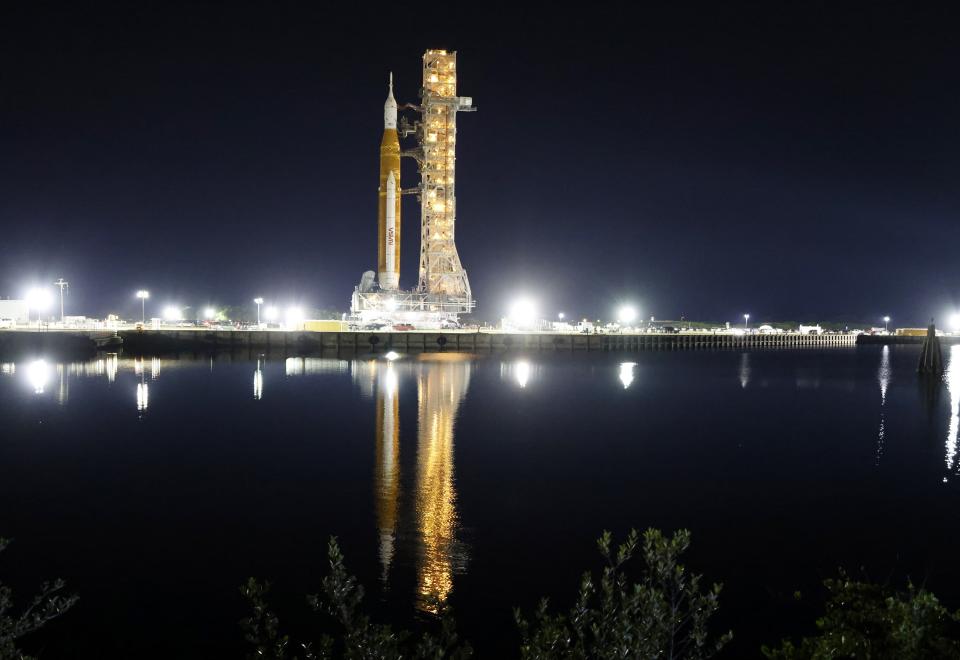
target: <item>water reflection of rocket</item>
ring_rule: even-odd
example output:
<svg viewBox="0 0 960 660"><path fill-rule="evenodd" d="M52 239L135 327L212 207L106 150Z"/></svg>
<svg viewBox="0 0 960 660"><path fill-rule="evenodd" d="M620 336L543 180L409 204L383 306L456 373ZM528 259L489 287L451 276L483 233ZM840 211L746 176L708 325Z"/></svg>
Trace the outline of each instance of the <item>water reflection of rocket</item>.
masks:
<svg viewBox="0 0 960 660"><path fill-rule="evenodd" d="M393 96L392 77L391 72L388 95L384 107L384 130L380 148L380 167L378 213L378 280L382 290L395 290L399 287L401 198L400 189L400 148L397 130L397 103Z"/></svg>
<svg viewBox="0 0 960 660"><path fill-rule="evenodd" d="M382 570L381 579L386 583L394 554L400 479L399 470L399 415L398 380L392 364L380 365L377 384L376 433L376 460L375 475L376 497L376 514L380 543L379 552Z"/></svg>

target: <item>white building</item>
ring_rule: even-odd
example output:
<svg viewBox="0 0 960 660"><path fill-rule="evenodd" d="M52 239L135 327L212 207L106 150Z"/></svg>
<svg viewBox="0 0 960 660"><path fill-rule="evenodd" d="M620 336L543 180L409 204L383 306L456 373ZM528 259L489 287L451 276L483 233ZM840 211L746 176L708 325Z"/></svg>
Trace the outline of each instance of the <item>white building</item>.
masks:
<svg viewBox="0 0 960 660"><path fill-rule="evenodd" d="M26 323L30 319L28 318L29 312L26 300L13 300L7 299L5 300L0 300L0 319L7 320L11 320L17 323Z"/></svg>

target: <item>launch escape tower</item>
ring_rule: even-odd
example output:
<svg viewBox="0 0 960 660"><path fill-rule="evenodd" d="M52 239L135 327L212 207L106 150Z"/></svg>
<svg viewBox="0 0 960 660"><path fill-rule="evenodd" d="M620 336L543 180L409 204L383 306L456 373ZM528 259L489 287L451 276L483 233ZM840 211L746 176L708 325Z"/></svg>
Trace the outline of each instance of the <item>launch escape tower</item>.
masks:
<svg viewBox="0 0 960 660"><path fill-rule="evenodd" d="M423 55L423 80L419 106L409 104L400 107L417 111L421 116L412 123L405 117L397 122L397 104L393 97L392 76L384 114L384 136L381 143L378 215L378 271L365 273L352 298L351 316L358 321L386 320L416 323L424 327L457 319L458 314L470 312L475 307L467 275L461 264L455 243L456 204L455 181L456 113L475 110L471 97L456 96L456 53L430 49ZM400 195L416 193L421 206L421 245L417 288L407 291L399 289L400 237ZM420 176L420 186L402 191L399 178L399 156L415 158ZM415 137L416 147L399 151L399 138Z"/></svg>

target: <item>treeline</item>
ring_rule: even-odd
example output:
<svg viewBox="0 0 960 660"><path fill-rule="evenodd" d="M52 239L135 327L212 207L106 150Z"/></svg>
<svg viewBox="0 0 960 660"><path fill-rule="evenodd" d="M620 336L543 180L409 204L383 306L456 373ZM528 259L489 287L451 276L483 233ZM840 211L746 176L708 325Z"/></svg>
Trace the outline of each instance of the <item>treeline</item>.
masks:
<svg viewBox="0 0 960 660"><path fill-rule="evenodd" d="M669 538L653 528L641 534L633 531L616 547L607 532L596 542L603 563L599 573L585 572L573 601L567 609L557 610L544 598L532 611L514 610L518 639L516 656L524 660L650 659L703 660L720 654L733 637L733 631L713 631L709 622L720 606L721 584L703 584L702 576L689 571L679 560L690 544L690 533L682 529ZM251 660L311 660L341 658L352 660L460 660L474 656L473 647L457 633L455 620L450 610L435 602L438 619L432 630L418 634L373 621L363 610L364 589L349 571L335 537L328 544L329 574L322 579L320 592L306 597L306 605L318 615L316 633L312 639L293 639L285 632L269 601L269 584L251 578L240 588L251 614L240 622ZM960 611L948 611L933 593L909 583L902 589L853 579L841 572L838 578L825 580L826 597L823 614L815 621L815 634L758 649L764 657L780 660L895 659L960 659ZM28 659L18 645L49 622L70 610L78 597L63 595L62 581L44 585L26 607L14 614L11 589L0 584L0 660ZM0 552L7 545L0 539Z"/></svg>

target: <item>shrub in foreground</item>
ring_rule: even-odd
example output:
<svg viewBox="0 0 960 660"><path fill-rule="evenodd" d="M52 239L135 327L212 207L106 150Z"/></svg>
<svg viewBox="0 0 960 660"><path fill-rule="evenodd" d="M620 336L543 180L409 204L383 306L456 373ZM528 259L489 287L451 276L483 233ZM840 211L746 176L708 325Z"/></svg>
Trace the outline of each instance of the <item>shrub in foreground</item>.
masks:
<svg viewBox="0 0 960 660"><path fill-rule="evenodd" d="M514 611L521 635L520 655L524 660L547 659L572 659L656 658L697 660L712 657L733 637L731 631L713 639L708 630L709 620L718 609L721 585L715 584L701 592L701 576L689 573L678 559L689 547L690 533L684 529L667 538L659 530L648 529L641 538L634 529L614 553L611 548L612 536L606 531L598 541L598 548L606 564L598 581L589 573L584 573L575 605L566 614L550 614L548 600L542 599L531 624L518 609ZM637 582L630 581L625 570L640 550L643 564Z"/></svg>
<svg viewBox="0 0 960 660"><path fill-rule="evenodd" d="M680 555L689 548L690 532L680 530L671 539L652 529L641 536L633 530L614 553L611 534L605 532L597 544L606 565L597 581L589 573L584 575L575 605L565 614L549 614L549 602L542 600L531 621L526 620L518 609L514 611L521 638L520 654L523 659L654 658L699 660L711 657L731 639L731 632L712 639L708 631L709 618L718 610L720 586L715 584L701 593L701 576L689 573L679 562ZM364 590L346 570L336 539L331 539L328 548L330 574L323 579L322 593L307 598L314 611L328 614L339 626L337 638L325 634L317 643L293 642L279 630L279 621L266 602L268 586L251 578L241 590L252 609L252 615L241 622L247 640L252 646L251 658L274 660L307 660L340 657L351 659L460 659L472 656L472 648L460 640L449 612L440 607L439 634L415 635L373 622L360 611ZM644 561L638 582L628 579L626 569L639 553Z"/></svg>
<svg viewBox="0 0 960 660"><path fill-rule="evenodd" d="M13 594L11 588L0 583L0 660L29 660L29 656L25 655L17 646L19 639L39 629L71 608L77 601L77 595L66 596L60 595L66 585L61 579L51 583L44 583L39 592L25 609L17 614L13 612ZM0 538L0 554L10 542Z"/></svg>
<svg viewBox="0 0 960 660"><path fill-rule="evenodd" d="M895 591L885 586L852 580L842 571L840 577L823 582L828 594L824 615L815 621L819 634L801 640L798 644L784 640L778 648L763 647L765 657L777 660L894 659L960 659L960 644L957 640L957 629L960 622L960 611L952 612L943 607L934 594L908 583L906 591Z"/></svg>

